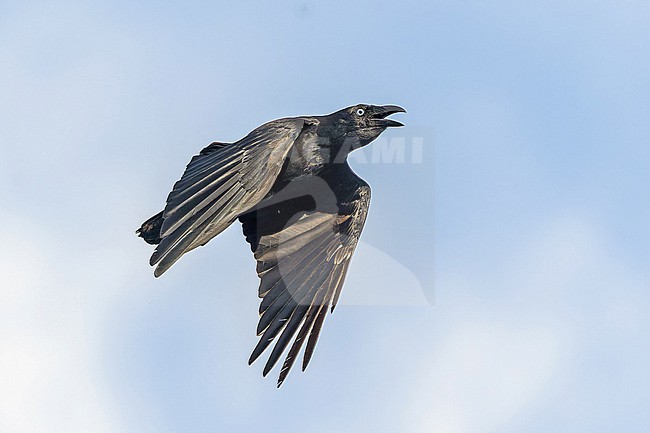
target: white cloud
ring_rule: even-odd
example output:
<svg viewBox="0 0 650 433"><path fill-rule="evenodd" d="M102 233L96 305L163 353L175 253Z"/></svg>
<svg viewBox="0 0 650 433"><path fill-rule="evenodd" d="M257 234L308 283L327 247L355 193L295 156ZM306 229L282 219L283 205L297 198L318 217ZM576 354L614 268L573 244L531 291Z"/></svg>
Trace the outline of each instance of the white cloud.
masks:
<svg viewBox="0 0 650 433"><path fill-rule="evenodd" d="M440 433L476 433L498 431L500 426L506 422L537 395L553 373L558 359L558 342L555 334L546 329L514 330L484 320L462 325L449 334L431 357L431 364L423 366L421 372L421 389L411 398L416 404L410 409L408 418L414 421L407 431L430 431Z"/></svg>
<svg viewBox="0 0 650 433"><path fill-rule="evenodd" d="M0 252L0 274L3 280L0 303L0 339L2 343L0 352L0 432L49 433L78 431L111 432L116 431L107 421L107 416L95 389L96 381L85 343L88 339L84 322L84 305L79 298L79 287L60 283L64 277L52 264L51 258L56 256L51 248L54 244L46 232L24 219L3 212L0 236L3 240L3 248Z"/></svg>
<svg viewBox="0 0 650 433"><path fill-rule="evenodd" d="M621 338L639 338L643 324L639 278L613 255L600 232L587 216L575 212L552 217L551 222L543 223L523 241L511 260L505 259L503 267L486 278L446 278L447 283L438 284L436 312L443 316L439 322L447 329L441 342L420 357L424 360L418 371L418 387L409 400L405 417L410 423L406 431L434 431L438 433L476 433L506 430L507 423L528 406L551 403L553 413L564 413L570 420L573 408L544 400L546 395L568 392L564 378L571 377L571 393L596 386L592 372L577 367L611 347L620 347L619 359L633 359L639 346L621 346ZM618 376L608 379L628 384L630 393L634 394L638 383L634 372L626 373L609 364L617 360L603 359L598 367ZM583 411L600 404L605 397L589 396L578 403ZM452 281L462 281L460 287Z"/></svg>

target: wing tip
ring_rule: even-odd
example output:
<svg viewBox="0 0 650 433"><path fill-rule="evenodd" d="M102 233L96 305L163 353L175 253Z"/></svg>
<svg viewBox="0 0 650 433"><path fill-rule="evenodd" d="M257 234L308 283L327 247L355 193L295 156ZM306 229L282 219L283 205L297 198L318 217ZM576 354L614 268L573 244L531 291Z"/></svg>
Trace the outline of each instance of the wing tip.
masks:
<svg viewBox="0 0 650 433"><path fill-rule="evenodd" d="M154 276L155 278L159 278L167 269L168 268L163 267L159 265L159 266L156 267L154 271Z"/></svg>

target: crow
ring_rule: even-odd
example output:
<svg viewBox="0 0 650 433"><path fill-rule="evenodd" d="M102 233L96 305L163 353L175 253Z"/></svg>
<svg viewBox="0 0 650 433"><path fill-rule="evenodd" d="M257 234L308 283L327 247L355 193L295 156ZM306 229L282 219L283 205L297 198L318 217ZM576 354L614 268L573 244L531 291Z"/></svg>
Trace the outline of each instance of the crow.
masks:
<svg viewBox="0 0 650 433"><path fill-rule="evenodd" d="M261 336L249 359L250 365L276 340L263 372L264 377L273 368L292 339L292 344L280 372L277 387L282 384L306 340L302 366L303 372L311 359L328 308L333 312L339 298L350 261L364 225L370 201L370 186L352 171L346 159L349 153L372 142L388 127L398 127L404 124L386 117L405 109L392 105L381 106L358 104L324 116L304 116L274 120L255 129L243 138L233 143L213 142L192 159L168 196L164 210L144 222L136 233L148 243L158 245L150 259L156 278L168 270L183 254L207 243L238 219L256 260L261 302L257 335Z"/></svg>

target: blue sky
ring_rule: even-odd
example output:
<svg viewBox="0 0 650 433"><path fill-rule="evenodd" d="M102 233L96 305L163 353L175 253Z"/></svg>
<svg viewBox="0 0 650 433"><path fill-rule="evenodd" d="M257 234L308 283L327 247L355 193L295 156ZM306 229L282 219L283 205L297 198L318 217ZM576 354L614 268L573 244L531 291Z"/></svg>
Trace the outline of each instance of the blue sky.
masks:
<svg viewBox="0 0 650 433"><path fill-rule="evenodd" d="M650 6L645 2L443 2L205 2L8 2L0 6L0 146L0 232L4 247L0 251L0 430L4 432L153 432L274 431L353 432L360 431L465 433L538 431L645 432L650 422L650 323L649 319L650 185ZM373 161L373 145L351 163L373 189L372 208L337 311L329 316L308 372L293 371L279 391L273 377L261 378L262 365L245 363L254 345L258 302L254 261L238 227L230 228L207 246L187 255L159 280L147 264L151 249L132 234L142 221L160 209L169 190L191 156L212 140L235 140L263 122L285 116L328 113L359 102L404 105L406 129L388 131L376 146L423 143L422 161Z"/></svg>

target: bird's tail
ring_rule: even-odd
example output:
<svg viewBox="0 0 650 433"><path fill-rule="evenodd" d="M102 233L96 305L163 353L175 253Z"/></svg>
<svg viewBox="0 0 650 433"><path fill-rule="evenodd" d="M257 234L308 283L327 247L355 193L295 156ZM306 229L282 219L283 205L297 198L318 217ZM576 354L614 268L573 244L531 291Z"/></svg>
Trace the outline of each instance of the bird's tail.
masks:
<svg viewBox="0 0 650 433"><path fill-rule="evenodd" d="M163 211L157 214L150 218L142 224L140 228L136 232L136 234L144 239L147 243L152 244L159 244L161 241L160 233L163 222Z"/></svg>

